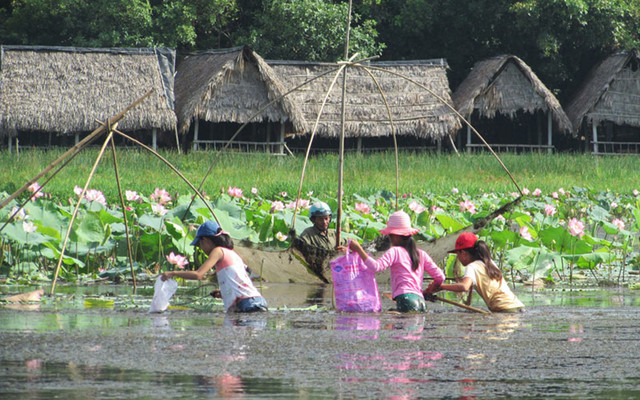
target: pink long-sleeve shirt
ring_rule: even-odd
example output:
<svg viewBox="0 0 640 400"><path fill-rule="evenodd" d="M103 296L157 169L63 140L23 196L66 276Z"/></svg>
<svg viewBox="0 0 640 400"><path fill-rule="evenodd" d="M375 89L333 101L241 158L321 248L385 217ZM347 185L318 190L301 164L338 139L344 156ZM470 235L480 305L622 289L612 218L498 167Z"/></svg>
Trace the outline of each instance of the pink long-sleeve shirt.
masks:
<svg viewBox="0 0 640 400"><path fill-rule="evenodd" d="M407 250L402 247L397 246L393 246L378 259L368 257L364 263L369 268L378 273L390 267L391 284L392 288L392 298L394 299L399 295L409 293L413 293L422 297L422 283L425 270L431 276L438 285L444 282L445 276L442 270L435 264L431 258L425 251L418 249L420 257L420 263L417 269L413 271L411 258Z"/></svg>

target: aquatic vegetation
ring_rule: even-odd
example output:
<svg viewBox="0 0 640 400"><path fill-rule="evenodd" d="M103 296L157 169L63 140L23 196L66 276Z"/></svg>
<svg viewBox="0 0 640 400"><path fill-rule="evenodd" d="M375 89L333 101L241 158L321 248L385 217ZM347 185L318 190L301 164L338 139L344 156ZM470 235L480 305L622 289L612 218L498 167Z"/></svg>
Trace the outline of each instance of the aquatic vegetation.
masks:
<svg viewBox="0 0 640 400"><path fill-rule="evenodd" d="M289 248L293 236L290 231L297 204L296 234L311 225L308 216L308 206L318 200L326 201L335 212L338 200L327 195L310 193L297 203L282 191L271 199L261 197L259 188L252 187L245 191L238 187L223 188L217 200L209 200L214 216L203 201L190 195L170 194L163 188L156 188L148 197L131 190L126 190L125 209L129 226L126 228L120 203L108 204L99 190L87 191L81 202L78 216L71 230L61 269L61 279L77 282L94 279L123 279L130 273L126 237L127 229L131 239L133 266L136 273L155 274L162 270L198 267L201 257L190 244L195 235L195 228L207 219L217 218L226 231L237 241L244 241L275 249ZM594 279L621 282L628 270L637 270L640 259L637 239L640 228L640 199L638 194L620 194L609 191L596 192L577 187L570 190L562 188L544 194L539 188L528 192L516 208L493 220L479 235L491 245L495 257L509 276L528 280L573 281L576 270L581 270ZM20 212L19 205L29 196L25 194L0 210L0 222L11 220L1 232L0 274L10 282L31 282L51 279L53 269L58 260L76 199L61 201L44 196L32 198ZM483 192L474 196L453 187L448 195L405 193L399 199L399 206L411 216L413 225L420 229L417 239L430 240L452 233L491 213L518 196L514 193ZM363 241L375 240L391 212L395 211L395 195L384 191L367 197L355 195L345 197L342 226L344 236ZM453 263L450 257L445 267L450 269ZM36 182L32 194L40 190Z"/></svg>

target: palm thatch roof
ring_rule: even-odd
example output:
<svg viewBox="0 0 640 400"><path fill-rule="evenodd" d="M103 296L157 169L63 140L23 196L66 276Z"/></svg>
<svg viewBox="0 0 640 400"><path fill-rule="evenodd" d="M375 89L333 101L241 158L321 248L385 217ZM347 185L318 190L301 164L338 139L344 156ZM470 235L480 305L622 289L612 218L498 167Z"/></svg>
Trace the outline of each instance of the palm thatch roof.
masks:
<svg viewBox="0 0 640 400"><path fill-rule="evenodd" d="M420 85L432 91L448 103L452 105L446 71L447 65L444 59L399 62L375 62L347 68L345 119L345 135L349 137L375 137L390 136L392 132L384 97L390 108L394 127L397 135L411 135L422 138L438 139L460 128L459 118L435 96ZM276 72L288 91L319 75L326 74L290 93L294 102L300 106L307 122L307 133L312 130L331 82L335 77L335 73L330 71L337 68L338 64L286 61L267 61ZM339 77L322 112L316 133L321 136L338 137L341 131L342 99L342 77ZM385 97L380 94L378 83Z"/></svg>
<svg viewBox="0 0 640 400"><path fill-rule="evenodd" d="M453 94L453 100L459 112L467 119L476 109L481 117L492 118L497 114L502 114L514 120L518 111L521 111L532 114L539 110L551 112L552 118L559 130L564 133L572 133L572 125L557 99L553 94L540 80L527 64L518 57L511 55L502 55L477 62L468 76L459 86Z"/></svg>
<svg viewBox="0 0 640 400"><path fill-rule="evenodd" d="M176 110L180 133L186 133L194 120L199 119L211 122L233 122L237 123L269 121L274 122L291 122L296 130L303 130L305 125L304 118L297 105L288 98L281 99L252 118L262 108L285 93L284 87L270 66L256 53L247 46L228 49L207 51L188 56L179 64L175 81Z"/></svg>
<svg viewBox="0 0 640 400"><path fill-rule="evenodd" d="M174 50L151 48L124 48L98 49L63 47L1 46L0 54L0 136L16 135L18 131L40 131L64 134L91 131L97 127L96 119L104 121L117 113L151 89L155 89L154 93L139 105L127 113L117 127L121 130L143 130L155 128L164 131L176 129L176 119L173 109L173 74L175 55Z"/></svg>
<svg viewBox="0 0 640 400"><path fill-rule="evenodd" d="M602 61L592 69L581 87L566 108L569 117L576 132L585 120L593 124L597 124L604 120L611 121L617 124L640 127L640 59L638 51L633 51L614 54Z"/></svg>

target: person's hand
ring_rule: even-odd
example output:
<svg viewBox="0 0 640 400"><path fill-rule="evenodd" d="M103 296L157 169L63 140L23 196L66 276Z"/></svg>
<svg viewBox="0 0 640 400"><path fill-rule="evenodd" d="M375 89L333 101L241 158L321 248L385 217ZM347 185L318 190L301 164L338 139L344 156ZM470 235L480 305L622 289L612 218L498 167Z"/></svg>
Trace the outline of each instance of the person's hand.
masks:
<svg viewBox="0 0 640 400"><path fill-rule="evenodd" d="M440 285L436 285L434 280L434 282L431 282L428 286L423 292L423 294L432 294L436 293L441 290Z"/></svg>
<svg viewBox="0 0 640 400"><path fill-rule="evenodd" d="M360 250L363 251L361 245L355 240L351 240L348 245L350 250L358 252L356 251Z"/></svg>
<svg viewBox="0 0 640 400"><path fill-rule="evenodd" d="M160 275L162 280L162 281L166 281L171 278L173 277L173 275L172 271L168 271L164 272Z"/></svg>
<svg viewBox="0 0 640 400"><path fill-rule="evenodd" d="M340 245L342 246L336 246L335 250L339 252L347 253L345 252L347 252L347 248L348 247Z"/></svg>

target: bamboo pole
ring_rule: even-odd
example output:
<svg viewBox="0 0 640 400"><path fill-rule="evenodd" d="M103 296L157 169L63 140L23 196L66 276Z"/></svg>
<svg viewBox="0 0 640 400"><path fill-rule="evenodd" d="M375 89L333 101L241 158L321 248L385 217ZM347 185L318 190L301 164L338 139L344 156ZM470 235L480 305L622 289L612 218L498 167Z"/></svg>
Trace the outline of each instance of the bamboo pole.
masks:
<svg viewBox="0 0 640 400"><path fill-rule="evenodd" d="M104 132L106 126L101 126L97 128L81 141L76 144L57 159L51 163L42 171L32 178L19 189L5 199L0 202L0 209L7 205L7 204L18 196L41 177L47 173L63 160L73 153L82 148L87 144L91 142ZM121 120L127 112L139 104L155 90L152 89L132 103L123 110L108 120L108 123L112 125L115 124Z"/></svg>
<svg viewBox="0 0 640 400"><path fill-rule="evenodd" d="M338 199L336 225L336 241L335 246L340 246L341 230L342 208L343 204L343 189L344 167L344 152L345 130L346 99L347 72L349 68L343 68L343 73L341 107L341 130L339 144L339 155L338 178Z"/></svg>
<svg viewBox="0 0 640 400"><path fill-rule="evenodd" d="M465 309L471 311L484 314L491 314L491 312L481 309L464 304L449 300L435 295L431 295L424 298L429 301L434 301L436 300L449 304Z"/></svg>
<svg viewBox="0 0 640 400"><path fill-rule="evenodd" d="M107 146L112 139L113 133L109 125L109 134L102 147L91 170L87 180L81 192L71 217L57 264L54 273L50 294L53 295L55 290L56 283L59 272L64 256L70 233L81 203L97 167L104 153Z"/></svg>
<svg viewBox="0 0 640 400"><path fill-rule="evenodd" d="M133 257L131 247L131 242L129 234L128 223L128 219L126 213L126 206L125 204L121 186L117 161L115 144L113 140L111 140L111 147L114 166L115 177L116 179L118 190L123 216L125 229L125 233L127 245L127 250L129 261L131 274L133 282L133 294L136 294L137 288L137 282L134 271L133 264Z"/></svg>

